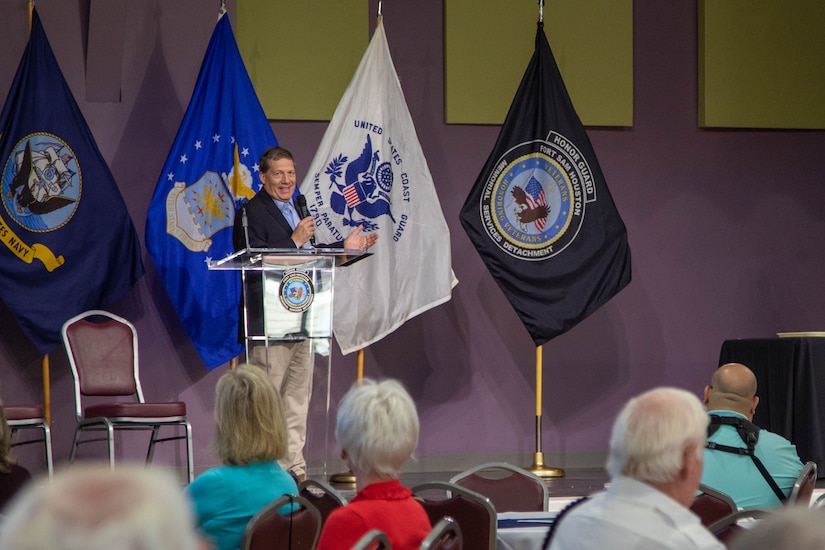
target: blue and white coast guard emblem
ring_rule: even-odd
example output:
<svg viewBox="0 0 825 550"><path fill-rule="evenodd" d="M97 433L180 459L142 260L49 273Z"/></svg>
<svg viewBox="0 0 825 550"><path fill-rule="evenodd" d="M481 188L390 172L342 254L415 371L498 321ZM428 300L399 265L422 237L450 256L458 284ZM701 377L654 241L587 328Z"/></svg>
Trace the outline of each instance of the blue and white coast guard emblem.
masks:
<svg viewBox="0 0 825 550"><path fill-rule="evenodd" d="M366 121L355 120L351 123L362 132L352 132L328 154L329 161L317 167L317 171L312 172L312 187L306 194L311 197L310 212L315 219L316 227L329 234L331 240L342 240L359 224L365 232L378 231L392 236L393 241L398 242L402 239L410 222L410 213L413 200L414 177L408 173L403 151L393 143L392 136L388 136L382 127Z"/></svg>
<svg viewBox="0 0 825 550"><path fill-rule="evenodd" d="M392 203L390 195L394 179L391 163L381 161L379 150L373 148L371 137L368 133L360 156L347 164L348 158L341 154L330 162L325 172L330 178L330 185L335 187L330 194L330 204L333 211L343 216L343 226L354 226L363 225L365 231L378 229L375 219L385 214L395 223L391 209ZM343 181L340 179L343 173Z"/></svg>

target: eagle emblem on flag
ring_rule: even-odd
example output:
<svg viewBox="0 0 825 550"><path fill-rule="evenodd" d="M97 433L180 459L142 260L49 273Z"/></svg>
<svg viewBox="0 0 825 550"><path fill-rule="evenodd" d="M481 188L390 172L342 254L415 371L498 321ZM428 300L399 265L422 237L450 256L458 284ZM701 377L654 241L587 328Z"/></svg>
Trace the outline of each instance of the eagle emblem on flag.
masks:
<svg viewBox="0 0 825 550"><path fill-rule="evenodd" d="M373 148L371 137L368 133L360 156L348 163L349 158L341 153L330 162L325 171L330 178L330 188L335 187L330 196L330 204L333 211L343 217L342 222L344 226L362 226L367 231L376 230L379 226L374 220L382 215L388 215L394 224L396 220L391 211L391 191L394 179L393 171L390 162L381 162L380 151ZM338 180L343 176L343 181Z"/></svg>

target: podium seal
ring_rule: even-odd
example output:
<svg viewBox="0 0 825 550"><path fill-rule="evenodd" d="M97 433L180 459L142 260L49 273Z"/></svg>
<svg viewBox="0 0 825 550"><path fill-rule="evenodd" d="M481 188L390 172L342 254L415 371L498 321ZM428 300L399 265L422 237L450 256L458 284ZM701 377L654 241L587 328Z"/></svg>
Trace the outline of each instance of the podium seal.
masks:
<svg viewBox="0 0 825 550"><path fill-rule="evenodd" d="M291 269L284 272L281 283L279 287L279 299L284 308L291 312L302 313L308 310L313 301L315 293L313 285L307 271L296 269Z"/></svg>

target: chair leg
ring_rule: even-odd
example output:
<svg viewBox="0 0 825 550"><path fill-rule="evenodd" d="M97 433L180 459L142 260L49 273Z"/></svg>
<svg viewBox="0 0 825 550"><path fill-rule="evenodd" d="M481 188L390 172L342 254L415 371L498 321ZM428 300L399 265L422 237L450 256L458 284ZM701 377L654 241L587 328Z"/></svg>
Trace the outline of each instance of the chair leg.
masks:
<svg viewBox="0 0 825 550"><path fill-rule="evenodd" d="M106 422L107 434L108 452L110 468L114 470L115 464L114 439L114 429L112 423L107 420Z"/></svg>
<svg viewBox="0 0 825 550"><path fill-rule="evenodd" d="M70 452L69 463L73 463L76 457L77 450L81 433L81 429L79 425L75 430L72 447Z"/></svg>
<svg viewBox="0 0 825 550"><path fill-rule="evenodd" d="M44 440L45 454L48 474L50 479L54 478L53 477L53 460L51 440L50 431L50 427L45 423L43 424L44 436Z"/></svg>
<svg viewBox="0 0 825 550"><path fill-rule="evenodd" d="M194 479L193 446L192 441L192 433L191 424L187 421L185 424L186 437L187 457L188 481L190 483L192 483Z"/></svg>
<svg viewBox="0 0 825 550"><path fill-rule="evenodd" d="M155 443L158 439L158 433L161 426L155 425L153 427L146 459L146 463L147 465L152 463Z"/></svg>

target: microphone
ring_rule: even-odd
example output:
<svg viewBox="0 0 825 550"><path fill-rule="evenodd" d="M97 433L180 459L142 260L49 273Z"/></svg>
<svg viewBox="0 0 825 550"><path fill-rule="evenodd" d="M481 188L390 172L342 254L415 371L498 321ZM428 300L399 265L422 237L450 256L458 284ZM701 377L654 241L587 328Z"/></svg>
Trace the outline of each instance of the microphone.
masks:
<svg viewBox="0 0 825 550"><path fill-rule="evenodd" d="M302 219L310 216L308 209L305 195L299 194L296 198L296 203L299 215ZM315 238L313 234L309 241L312 247L315 248Z"/></svg>
<svg viewBox="0 0 825 550"><path fill-rule="evenodd" d="M244 231L244 233L246 248L248 251L250 248L249 240L248 225L248 220L246 208L246 203L242 207L242 224Z"/></svg>

